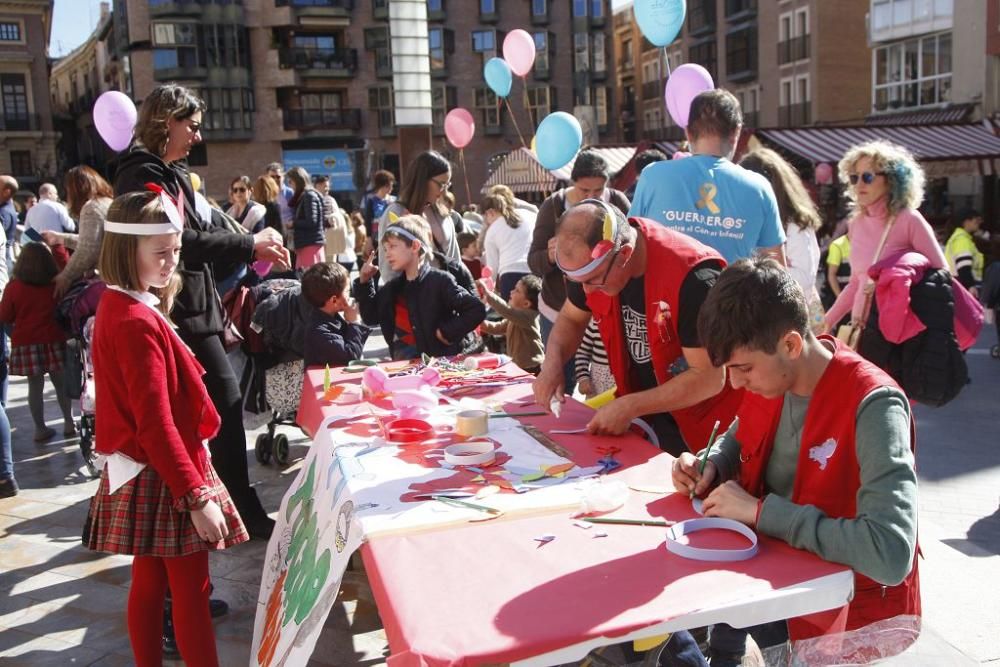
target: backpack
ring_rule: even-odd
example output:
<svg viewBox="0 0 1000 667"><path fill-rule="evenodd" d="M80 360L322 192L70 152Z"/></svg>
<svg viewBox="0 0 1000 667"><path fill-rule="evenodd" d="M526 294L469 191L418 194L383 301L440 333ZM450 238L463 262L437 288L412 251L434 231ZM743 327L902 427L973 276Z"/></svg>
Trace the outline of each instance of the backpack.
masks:
<svg viewBox="0 0 1000 667"><path fill-rule="evenodd" d="M859 346L859 353L891 375L900 385L910 399L931 406L942 406L954 399L968 383L968 370L964 356L959 347L954 328L954 298L951 274L945 269L928 269L920 280L914 283L910 290L910 307L927 329L897 345L886 340L879 329L877 299L873 299L871 312Z"/></svg>

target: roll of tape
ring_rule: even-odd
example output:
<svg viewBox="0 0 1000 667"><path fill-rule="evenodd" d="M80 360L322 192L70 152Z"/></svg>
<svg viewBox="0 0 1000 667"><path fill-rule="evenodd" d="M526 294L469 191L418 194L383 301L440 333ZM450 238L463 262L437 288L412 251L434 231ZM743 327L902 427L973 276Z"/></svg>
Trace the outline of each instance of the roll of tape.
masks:
<svg viewBox="0 0 1000 667"><path fill-rule="evenodd" d="M493 441L473 441L467 443L445 446L444 455L445 463L454 466L472 466L489 464L495 460L496 454Z"/></svg>
<svg viewBox="0 0 1000 667"><path fill-rule="evenodd" d="M698 561L731 562L746 560L754 556L758 551L758 539L756 534L748 527L737 521L724 518L702 518L683 521L668 528L666 534L665 546L668 551L682 557ZM686 536L697 531L710 529L722 529L736 532L750 540L750 546L743 549L718 549L694 547L687 543Z"/></svg>
<svg viewBox="0 0 1000 667"><path fill-rule="evenodd" d="M485 435L488 431L488 415L486 411L482 410L466 410L459 412L456 416L456 433L461 436L466 437L473 437Z"/></svg>

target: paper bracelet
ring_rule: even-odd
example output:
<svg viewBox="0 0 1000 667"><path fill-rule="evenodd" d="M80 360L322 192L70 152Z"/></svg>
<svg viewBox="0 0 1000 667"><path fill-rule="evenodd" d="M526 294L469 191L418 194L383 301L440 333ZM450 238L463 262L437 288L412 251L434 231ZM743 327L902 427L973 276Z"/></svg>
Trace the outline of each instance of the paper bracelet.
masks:
<svg viewBox="0 0 1000 667"><path fill-rule="evenodd" d="M758 536L749 528L736 520L721 518L702 518L683 521L668 528L666 532L665 546L668 551L684 558L700 561L731 562L746 560L754 556L758 551ZM685 536L698 531L711 529L721 529L736 532L750 540L751 545L743 549L715 549L694 547L687 543Z"/></svg>
<svg viewBox="0 0 1000 667"><path fill-rule="evenodd" d="M384 426L385 438L387 442L395 444L405 444L420 443L434 436L434 428L429 422L419 419L397 419Z"/></svg>
<svg viewBox="0 0 1000 667"><path fill-rule="evenodd" d="M466 437L473 437L485 435L488 431L488 415L486 411L482 410L465 410L456 414L456 433L461 436Z"/></svg>
<svg viewBox="0 0 1000 667"><path fill-rule="evenodd" d="M493 441L473 441L467 443L445 446L444 455L445 464L455 466L472 466L483 465L493 462L496 457Z"/></svg>

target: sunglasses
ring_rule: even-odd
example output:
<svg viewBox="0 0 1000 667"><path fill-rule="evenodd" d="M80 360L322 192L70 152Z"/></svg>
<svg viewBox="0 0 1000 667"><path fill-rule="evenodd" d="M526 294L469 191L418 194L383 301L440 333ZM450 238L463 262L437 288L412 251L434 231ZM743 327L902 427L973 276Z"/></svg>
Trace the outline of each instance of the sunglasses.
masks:
<svg viewBox="0 0 1000 667"><path fill-rule="evenodd" d="M435 183L441 190L447 190L451 187L451 182L449 181L442 182L436 179L431 179L431 181Z"/></svg>
<svg viewBox="0 0 1000 667"><path fill-rule="evenodd" d="M247 188L243 187L239 187L235 188L232 188L232 192L235 193L244 193L248 191Z"/></svg>
<svg viewBox="0 0 1000 667"><path fill-rule="evenodd" d="M885 172L867 172L867 171L860 174L849 174L849 181L851 185L856 185L860 179L864 184L868 185L872 184L877 176L883 176Z"/></svg>

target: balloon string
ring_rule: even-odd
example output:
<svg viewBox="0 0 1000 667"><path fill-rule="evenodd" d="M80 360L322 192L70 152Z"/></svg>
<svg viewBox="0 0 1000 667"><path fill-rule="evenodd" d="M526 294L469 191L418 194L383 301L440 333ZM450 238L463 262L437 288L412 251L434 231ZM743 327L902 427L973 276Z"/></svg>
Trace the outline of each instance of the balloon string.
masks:
<svg viewBox="0 0 1000 667"><path fill-rule="evenodd" d="M537 127L537 121L533 116L532 110L529 101L526 77L522 75L523 91L523 104L528 116L529 122L532 127Z"/></svg>
<svg viewBox="0 0 1000 667"><path fill-rule="evenodd" d="M666 73L665 79L671 75L671 70L669 60L668 47L664 46L663 49L664 61Z"/></svg>
<svg viewBox="0 0 1000 667"><path fill-rule="evenodd" d="M471 191L469 183L467 170L464 159L464 148L461 148L459 155L460 159L460 163L463 173L464 180L467 197L467 202L470 206L472 204Z"/></svg>
<svg viewBox="0 0 1000 667"><path fill-rule="evenodd" d="M504 102L507 107L513 122L515 126L516 131L521 142L523 148L529 148L525 142L522 134L520 130L514 114L510 105L508 98L503 98Z"/></svg>

